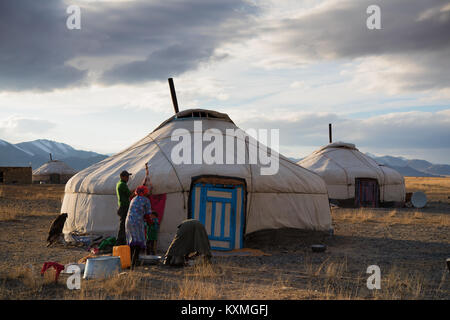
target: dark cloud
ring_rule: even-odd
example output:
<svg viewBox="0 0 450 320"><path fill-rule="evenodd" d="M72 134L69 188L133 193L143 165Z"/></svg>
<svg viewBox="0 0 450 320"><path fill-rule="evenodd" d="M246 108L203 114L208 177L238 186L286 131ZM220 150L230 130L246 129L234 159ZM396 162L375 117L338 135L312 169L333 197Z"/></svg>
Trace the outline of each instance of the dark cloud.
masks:
<svg viewBox="0 0 450 320"><path fill-rule="evenodd" d="M33 0L7 0L0 2L0 90L19 90L32 89L47 90L83 84L90 69L81 70L68 64L70 60L80 57L94 57L106 59L119 56L140 57L138 61L116 65L105 73L101 80L106 83L135 82L164 79L195 68L202 62L214 57L214 50L223 43L244 36L242 26L257 11L244 0L211 1L207 0L165 1L138 1L118 3L101 2L93 3L80 3L81 11L81 30L67 30L66 25L68 3L58 0L37 1Z"/></svg>
<svg viewBox="0 0 450 320"><path fill-rule="evenodd" d="M406 62L413 66L412 68L405 67L401 72L389 72L389 70L385 70L385 80L395 81L400 88L406 91L419 91L431 89L438 89L450 87L450 73L446 71L450 69L450 47L445 50L423 53L417 53L406 56L393 56L387 57L387 61L392 61L392 65L400 65L400 66Z"/></svg>
<svg viewBox="0 0 450 320"><path fill-rule="evenodd" d="M387 0L376 1L381 10L381 30L369 30L366 26L366 21L369 16L366 12L367 7L375 3L371 0L359 0L357 1L328 1L326 5L297 18L283 20L275 31L285 36L278 43L281 49L286 49L311 58L327 58L358 57L384 54L439 51L450 47L450 8L446 9L447 1L437 0L399 0L395 1Z"/></svg>
<svg viewBox="0 0 450 320"><path fill-rule="evenodd" d="M274 26L265 28L265 32L272 32L277 35L272 44L279 52L288 53L292 56L297 57L299 61L310 60L332 60L379 56L385 57L396 65L402 61L414 64L419 70L407 70L396 76L404 89L417 90L433 88L442 88L450 86L450 78L448 74L450 47L450 6L448 1L442 0L398 0L394 1L388 0L373 1L369 0L345 1L328 1L321 7L292 19L286 19ZM366 21L369 16L366 12L367 7L376 3L381 8L381 30L369 30L366 26Z"/></svg>
<svg viewBox="0 0 450 320"><path fill-rule="evenodd" d="M194 68L201 62L213 58L215 47L208 44L199 45L195 44L181 44L169 46L165 48L153 51L144 61L137 61L117 66L111 70L106 71L101 80L106 83L116 83L120 82L131 83L144 81L165 79L169 76L176 76L181 73L185 72Z"/></svg>
<svg viewBox="0 0 450 320"><path fill-rule="evenodd" d="M61 1L54 0L42 1L7 0L0 3L0 90L48 89L65 87L80 82L86 72L64 64L74 55L73 34L67 32L65 25L65 8Z"/></svg>
<svg viewBox="0 0 450 320"><path fill-rule="evenodd" d="M348 59L367 57L384 57L395 65L404 62L418 67L394 73L386 72L382 75L398 82L398 86L406 90L421 90L450 87L450 77L447 71L450 67L450 8L446 0L381 0L376 2L381 8L382 30L370 30L366 29L367 7L374 4L372 0L330 0L317 9L304 13L293 8L292 13L300 13L296 18L273 21L253 19L262 12L245 0L226 0L220 1L200 0L103 2L81 2L81 30L70 30L66 28L67 6L72 3L56 0L2 0L0 6L0 90L48 90L88 84L93 79L105 84L132 83L165 79L197 68L201 63L220 58L216 56L216 49L225 43L244 41L249 38L268 35L267 42L281 54L287 53L299 60ZM84 59L85 63L70 65L77 58Z"/></svg>

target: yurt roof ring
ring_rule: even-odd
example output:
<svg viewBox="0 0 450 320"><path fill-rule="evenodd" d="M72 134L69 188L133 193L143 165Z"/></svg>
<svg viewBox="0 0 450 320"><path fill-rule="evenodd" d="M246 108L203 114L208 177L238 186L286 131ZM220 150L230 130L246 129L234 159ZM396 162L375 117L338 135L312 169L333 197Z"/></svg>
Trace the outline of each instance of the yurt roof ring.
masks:
<svg viewBox="0 0 450 320"><path fill-rule="evenodd" d="M221 120L229 122L234 124L227 114L211 110L203 109L191 109L180 111L179 110L175 87L174 85L173 78L168 79L170 90L171 96L175 114L171 117L158 126L153 132L158 130L170 122L180 120L192 120L193 118L204 119L204 118L217 120Z"/></svg>

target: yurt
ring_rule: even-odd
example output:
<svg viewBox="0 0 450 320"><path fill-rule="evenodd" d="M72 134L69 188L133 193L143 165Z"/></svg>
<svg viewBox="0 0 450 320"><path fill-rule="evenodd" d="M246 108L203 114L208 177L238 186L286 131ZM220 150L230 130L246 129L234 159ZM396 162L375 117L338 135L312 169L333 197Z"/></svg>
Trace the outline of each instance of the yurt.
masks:
<svg viewBox="0 0 450 320"><path fill-rule="evenodd" d="M250 152L258 142L232 133L240 130L226 114L204 109L192 109L176 113L144 138L122 151L77 173L66 185L61 212L69 213L62 233L69 234L75 232L108 234L116 237L120 218L116 215L118 204L115 188L121 171L126 170L132 174L128 182L129 189L133 190L142 183L145 177L145 163L150 163L149 177L153 187L152 206L156 207L161 220L158 242L158 249L166 250L182 221L189 218L197 219L205 225L212 249L223 250L242 248L245 235L259 230L289 228L328 231L331 227L331 217L326 186L321 177L273 151L268 149L278 162L278 171L273 174L264 174L263 164L242 160L239 145L244 147L244 151ZM218 148L210 154L220 155L224 162L200 160L196 156L211 152L211 142L223 140L223 149ZM180 153L180 144L187 148ZM179 157L190 160L181 162Z"/></svg>
<svg viewBox="0 0 450 320"><path fill-rule="evenodd" d="M374 160L359 151L354 144L341 142L335 142L327 145L314 152L304 159L298 162L299 165L313 171L322 177L326 183L330 200L331 202L341 206L362 207L372 207L403 206L405 198L405 184L403 176L393 169L379 164Z"/></svg>
<svg viewBox="0 0 450 320"><path fill-rule="evenodd" d="M59 160L51 160L44 164L40 167L33 171L32 175L32 179L33 183L42 183L61 184L65 184L70 178L76 174L76 171L64 162Z"/></svg>

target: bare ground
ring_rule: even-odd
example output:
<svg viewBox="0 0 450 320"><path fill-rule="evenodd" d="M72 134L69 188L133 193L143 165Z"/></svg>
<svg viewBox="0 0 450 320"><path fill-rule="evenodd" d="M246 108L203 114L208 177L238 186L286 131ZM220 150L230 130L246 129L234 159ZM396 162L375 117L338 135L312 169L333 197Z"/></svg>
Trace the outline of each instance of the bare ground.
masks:
<svg viewBox="0 0 450 320"><path fill-rule="evenodd" d="M59 186L2 186L0 192L0 299L450 299L450 275L444 261L450 257L450 205L447 200L450 189L439 188L439 196L421 210L413 209L333 209L334 236L305 234L296 230L288 229L261 233L248 238L247 246L260 248L271 256L254 256L214 257L212 266L204 265L176 269L159 266L143 266L108 280L82 280L81 290L68 290L65 285L66 276L61 276L58 283L54 284L52 271L42 278L39 273L44 261L55 261L63 264L77 261L89 253L80 248L46 247L47 232L51 222L59 212L63 188ZM382 281L380 290L368 290L366 268L371 265L379 265ZM328 247L326 253L312 253L309 246L313 243L325 243Z"/></svg>

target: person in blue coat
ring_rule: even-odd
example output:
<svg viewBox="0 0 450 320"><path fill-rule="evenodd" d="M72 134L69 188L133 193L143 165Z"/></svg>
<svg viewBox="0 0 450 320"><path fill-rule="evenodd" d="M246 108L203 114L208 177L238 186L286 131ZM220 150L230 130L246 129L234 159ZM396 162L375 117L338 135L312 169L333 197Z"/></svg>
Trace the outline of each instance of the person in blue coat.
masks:
<svg viewBox="0 0 450 320"><path fill-rule="evenodd" d="M136 196L131 201L125 224L126 237L127 243L130 247L131 255L131 269L134 269L137 263L141 249L146 249L146 236L145 219L149 219L145 216L151 214L151 203L147 196L149 192L148 188L145 186L140 186L135 190Z"/></svg>

